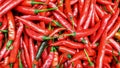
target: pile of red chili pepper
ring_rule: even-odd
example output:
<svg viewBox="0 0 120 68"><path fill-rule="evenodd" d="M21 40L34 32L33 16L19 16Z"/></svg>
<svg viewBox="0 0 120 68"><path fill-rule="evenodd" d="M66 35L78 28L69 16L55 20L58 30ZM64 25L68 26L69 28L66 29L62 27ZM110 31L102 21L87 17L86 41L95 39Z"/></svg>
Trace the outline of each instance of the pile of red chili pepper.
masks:
<svg viewBox="0 0 120 68"><path fill-rule="evenodd" d="M120 1L118 0L0 0L0 68L120 68Z"/></svg>

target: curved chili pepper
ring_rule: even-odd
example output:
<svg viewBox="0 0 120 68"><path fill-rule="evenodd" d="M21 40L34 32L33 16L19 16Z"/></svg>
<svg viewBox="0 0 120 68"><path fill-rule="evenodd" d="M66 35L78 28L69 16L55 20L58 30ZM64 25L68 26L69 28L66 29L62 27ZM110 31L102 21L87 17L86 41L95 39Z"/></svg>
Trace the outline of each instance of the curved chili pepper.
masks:
<svg viewBox="0 0 120 68"><path fill-rule="evenodd" d="M109 13L114 14L115 12L111 5L106 5L106 8Z"/></svg>
<svg viewBox="0 0 120 68"><path fill-rule="evenodd" d="M119 45L114 39L110 38L109 40L108 38L108 41L112 46L113 47L119 52L120 52L120 46Z"/></svg>
<svg viewBox="0 0 120 68"><path fill-rule="evenodd" d="M24 41L22 41L22 45L24 49L26 61L29 68L32 68L32 65L30 59L29 53L27 49L26 45Z"/></svg>
<svg viewBox="0 0 120 68"><path fill-rule="evenodd" d="M101 4L108 5L114 5L114 3L108 1L102 0L97 0L95 1Z"/></svg>
<svg viewBox="0 0 120 68"><path fill-rule="evenodd" d="M62 27L61 24L60 24L51 18L46 17L42 16L37 16L27 15L23 15L25 16L20 16L23 18L29 20L36 20L45 21L46 25L47 24L50 22L52 22L56 24L57 26Z"/></svg>
<svg viewBox="0 0 120 68"><path fill-rule="evenodd" d="M83 8L84 8L81 12L80 19L79 17L77 29L78 31L82 29L80 28L81 26L85 21L88 14L89 4L90 6L90 0L85 0L85 3Z"/></svg>
<svg viewBox="0 0 120 68"><path fill-rule="evenodd" d="M113 55L118 56L118 52L116 50L108 49L106 47L105 52L105 54L113 56L111 55L115 54Z"/></svg>
<svg viewBox="0 0 120 68"><path fill-rule="evenodd" d="M1 50L0 51L0 59L1 61L4 55L7 50L6 49L6 44L8 43L4 43L4 44Z"/></svg>
<svg viewBox="0 0 120 68"><path fill-rule="evenodd" d="M38 32L45 34L45 35L48 34L48 30L43 29L39 27L35 24L29 21L24 19L17 16L15 17L22 22L22 23L26 25L30 28Z"/></svg>
<svg viewBox="0 0 120 68"><path fill-rule="evenodd" d="M45 47L42 53L41 57L43 62L45 62L46 59L48 55L47 47Z"/></svg>
<svg viewBox="0 0 120 68"><path fill-rule="evenodd" d="M58 21L69 31L71 32L75 32L74 31L72 27L71 24L69 24L67 20L66 20L57 13L55 12L53 12L53 14Z"/></svg>
<svg viewBox="0 0 120 68"><path fill-rule="evenodd" d="M95 9L97 13L100 18L103 18L105 14L100 7L96 4L95 5Z"/></svg>
<svg viewBox="0 0 120 68"><path fill-rule="evenodd" d="M20 21L19 26L19 27L16 33L16 36L12 46L13 46L13 48L10 53L10 63L14 63L16 61L17 57L18 49L19 51L19 47L20 43L19 45L21 35L23 30L23 25Z"/></svg>
<svg viewBox="0 0 120 68"><path fill-rule="evenodd" d="M21 60L23 64L24 67L27 68L28 68L28 67L25 57L24 51L22 49L21 54ZM21 45L22 45L22 44L21 43Z"/></svg>
<svg viewBox="0 0 120 68"><path fill-rule="evenodd" d="M83 49L84 48L84 44L75 42L68 40L61 40L63 41L58 41L49 45L54 46L65 46L71 48L77 49L78 48Z"/></svg>
<svg viewBox="0 0 120 68"><path fill-rule="evenodd" d="M1 11L8 5L13 1L11 0L7 0L1 4L0 7L0 11Z"/></svg>
<svg viewBox="0 0 120 68"><path fill-rule="evenodd" d="M102 34L104 30L107 25L108 21L109 20L111 16L110 15L106 15L102 18L104 19L100 22L103 24L101 24L99 29L94 39L93 44L96 43L96 42L100 37Z"/></svg>
<svg viewBox="0 0 120 68"><path fill-rule="evenodd" d="M10 45L11 45L15 38L15 23L13 15L11 11L10 10L7 14L8 24L8 38L9 40L6 46L7 50L8 49ZM10 44L9 45L9 43L10 43Z"/></svg>
<svg viewBox="0 0 120 68"><path fill-rule="evenodd" d="M68 53L74 55L76 52L76 50L63 46L59 46L58 50L63 53Z"/></svg>
<svg viewBox="0 0 120 68"><path fill-rule="evenodd" d="M95 26L89 29L83 29L79 31L76 31L75 33L75 37L83 37L88 36L92 34L97 31L100 26L100 22L98 22Z"/></svg>
<svg viewBox="0 0 120 68"><path fill-rule="evenodd" d="M119 9L117 9L115 14L113 14L113 15L110 20L109 19L106 29L108 32L114 24L118 17L119 13Z"/></svg>
<svg viewBox="0 0 120 68"><path fill-rule="evenodd" d="M72 13L71 5L70 4L70 0L65 0L65 2L66 14L68 19L73 26L77 27L77 24L75 22L74 17Z"/></svg>
<svg viewBox="0 0 120 68"><path fill-rule="evenodd" d="M45 64L44 62L42 68L49 68L52 63L52 62L54 58L54 50L55 52L54 47L52 47L50 52L46 60L45 59Z"/></svg>
<svg viewBox="0 0 120 68"><path fill-rule="evenodd" d="M58 9L56 7L54 8L42 9L41 10L32 8L30 7L18 6L14 9L17 10L19 12L24 13L22 14L27 14L34 15L40 12L45 12L54 10Z"/></svg>
<svg viewBox="0 0 120 68"><path fill-rule="evenodd" d="M0 13L0 17L1 17L5 14L10 10L12 9L24 0L19 0L11 2L8 6L5 6L7 7L3 9Z"/></svg>
<svg viewBox="0 0 120 68"><path fill-rule="evenodd" d="M101 41L100 39L100 44L98 48L98 53L96 61L96 68L102 68L103 60L103 58L105 54L105 46L107 34L106 31L105 31L102 36Z"/></svg>
<svg viewBox="0 0 120 68"><path fill-rule="evenodd" d="M33 63L35 57L35 53L33 40L32 38L29 38L29 50L31 62Z"/></svg>
<svg viewBox="0 0 120 68"><path fill-rule="evenodd" d="M120 21L117 21L108 33L107 39L112 38L115 34L119 28L120 26Z"/></svg>
<svg viewBox="0 0 120 68"><path fill-rule="evenodd" d="M65 30L65 28L60 28L56 29L48 36L51 37L55 34L63 30Z"/></svg>
<svg viewBox="0 0 120 68"><path fill-rule="evenodd" d="M48 6L49 4L49 7L53 8L57 8L55 11L56 12L62 16L63 17L67 19L67 17L64 13L59 10L55 4L51 2L49 2Z"/></svg>
<svg viewBox="0 0 120 68"><path fill-rule="evenodd" d="M87 29L88 28L92 18L94 7L94 2L95 1L91 0L89 11L89 13L86 21L85 22L84 26L82 27L85 29Z"/></svg>
<svg viewBox="0 0 120 68"><path fill-rule="evenodd" d="M28 29L25 29L27 34L34 39L40 41L48 40L52 38L46 36L42 34L40 34L34 31L27 28Z"/></svg>
<svg viewBox="0 0 120 68"><path fill-rule="evenodd" d="M21 5L24 6L30 6L30 7L36 4L40 4L47 5L43 2L30 1L24 0L26 1L23 1Z"/></svg>

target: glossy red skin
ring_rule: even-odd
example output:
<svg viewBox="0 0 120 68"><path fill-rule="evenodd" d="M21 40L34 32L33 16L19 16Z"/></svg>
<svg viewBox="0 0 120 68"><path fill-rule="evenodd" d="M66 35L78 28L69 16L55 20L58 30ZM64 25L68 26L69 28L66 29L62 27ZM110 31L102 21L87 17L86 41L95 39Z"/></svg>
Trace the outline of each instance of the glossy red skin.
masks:
<svg viewBox="0 0 120 68"><path fill-rule="evenodd" d="M59 46L59 49L58 50L63 53L68 53L74 55L76 52L76 50L63 46Z"/></svg>
<svg viewBox="0 0 120 68"><path fill-rule="evenodd" d="M54 58L54 52L50 52L47 58L43 64L42 68L49 68L51 66L52 62L52 61Z"/></svg>
<svg viewBox="0 0 120 68"><path fill-rule="evenodd" d="M107 39L112 38L118 30L120 26L120 21L118 20L111 29L108 33Z"/></svg>
<svg viewBox="0 0 120 68"><path fill-rule="evenodd" d="M63 12L58 9L54 11L56 12L62 16L63 18L67 19L67 17ZM48 3L49 7L53 8L56 7L57 7L54 3L50 2L49 1L49 5Z"/></svg>
<svg viewBox="0 0 120 68"><path fill-rule="evenodd" d="M120 12L119 13L119 9L118 8L115 12L117 13L114 13L108 22L106 29L107 31L111 31L110 30L114 24L115 24L117 19Z"/></svg>
<svg viewBox="0 0 120 68"><path fill-rule="evenodd" d="M58 21L70 32L74 32L74 31L71 24L65 19L57 13L55 12L53 12L53 14Z"/></svg>
<svg viewBox="0 0 120 68"><path fill-rule="evenodd" d="M94 36L94 41L91 43L94 44L97 42L95 41L99 41L98 40L101 36L105 29L109 20L111 16L112 15L105 15L102 20L101 23L103 24L100 24L100 27L97 33L96 34L95 38Z"/></svg>
<svg viewBox="0 0 120 68"><path fill-rule="evenodd" d="M16 18L22 22L24 24L37 32L45 34L45 35L48 34L48 31L44 29L41 28L34 23L30 21L24 19L20 17L16 16Z"/></svg>
<svg viewBox="0 0 120 68"><path fill-rule="evenodd" d="M35 52L34 47L34 43L32 38L29 38L29 50L31 62L33 62L35 57Z"/></svg>
<svg viewBox="0 0 120 68"><path fill-rule="evenodd" d="M14 63L16 61L18 52L19 50L20 43L20 39L23 29L23 25L20 21L19 26L19 27L16 33L16 36L14 41L12 45L14 48L11 50L10 55L10 63Z"/></svg>
<svg viewBox="0 0 120 68"><path fill-rule="evenodd" d="M17 6L17 5L23 1L24 0L16 0L18 1L14 1L11 3L5 8L0 12L0 17L1 17L5 14L10 10Z"/></svg>
<svg viewBox="0 0 120 68"><path fill-rule="evenodd" d="M105 54L105 46L107 34L107 32L105 31L102 36L101 41L100 39L100 44L98 48L98 53L96 61L96 68L102 68L103 64L102 66L103 62L103 58Z"/></svg>
<svg viewBox="0 0 120 68"><path fill-rule="evenodd" d="M19 68L19 60L17 59L13 66L13 68Z"/></svg>
<svg viewBox="0 0 120 68"><path fill-rule="evenodd" d="M95 1L101 4L109 5L113 5L115 4L109 1L97 0Z"/></svg>
<svg viewBox="0 0 120 68"><path fill-rule="evenodd" d="M84 8L81 12L80 19L79 17L77 28L78 31L82 29L80 28L83 23L84 23L87 18L89 6L90 4L90 0L85 0L85 2L83 8Z"/></svg>
<svg viewBox="0 0 120 68"><path fill-rule="evenodd" d="M54 46L64 46L75 49L80 48L78 49L83 49L84 48L84 44L75 42L70 40L60 40L62 41L58 41L49 45Z"/></svg>
<svg viewBox="0 0 120 68"><path fill-rule="evenodd" d="M95 1L91 0L90 7L88 11L89 11L89 14L87 16L87 20L85 21L85 25L84 23L83 29L87 29L90 25L90 23L92 18L94 7L94 2Z"/></svg>
<svg viewBox="0 0 120 68"><path fill-rule="evenodd" d="M9 40L14 40L15 38L15 23L14 19L13 14L10 10L7 14L8 24L8 36Z"/></svg>
<svg viewBox="0 0 120 68"><path fill-rule="evenodd" d="M0 5L0 11L3 9L13 1L11 0L7 0L1 4Z"/></svg>

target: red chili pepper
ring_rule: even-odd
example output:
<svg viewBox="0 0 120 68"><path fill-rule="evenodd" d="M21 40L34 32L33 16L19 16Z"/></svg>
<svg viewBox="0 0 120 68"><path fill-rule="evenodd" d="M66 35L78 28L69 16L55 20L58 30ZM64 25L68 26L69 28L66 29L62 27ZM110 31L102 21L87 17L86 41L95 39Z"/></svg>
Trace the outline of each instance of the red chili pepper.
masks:
<svg viewBox="0 0 120 68"><path fill-rule="evenodd" d="M71 41L72 40L61 40L63 41L58 41L49 45L54 46L65 46L71 48L78 49L76 48L83 49L84 48L84 44Z"/></svg>
<svg viewBox="0 0 120 68"><path fill-rule="evenodd" d="M97 31L100 26L100 22L98 22L95 26L89 29L84 29L77 31L76 32L75 36L78 37L85 37L90 35Z"/></svg>
<svg viewBox="0 0 120 68"><path fill-rule="evenodd" d="M68 53L74 55L76 52L76 50L63 46L59 46L59 49L58 50L63 53Z"/></svg>
<svg viewBox="0 0 120 68"><path fill-rule="evenodd" d="M42 9L41 10L32 8L30 7L20 6L18 6L14 9L17 10L19 12L24 13L22 14L34 15L39 13L40 12L45 12L54 10L58 9L56 7L54 8Z"/></svg>
<svg viewBox="0 0 120 68"><path fill-rule="evenodd" d="M53 8L57 8L55 11L56 12L62 16L63 17L67 19L67 17L64 13L59 10L55 4L51 2L49 2L48 6L49 4L49 7Z"/></svg>
<svg viewBox="0 0 120 68"><path fill-rule="evenodd" d="M65 28L57 28L59 29L54 29L54 31L48 36L51 37L55 34L63 30L65 30Z"/></svg>
<svg viewBox="0 0 120 68"><path fill-rule="evenodd" d="M80 28L83 23L84 23L87 18L89 6L90 4L90 0L85 0L85 2L83 8L84 8L81 12L80 19L79 17L78 23L77 30L81 30L81 28Z"/></svg>
<svg viewBox="0 0 120 68"><path fill-rule="evenodd" d="M26 62L24 50L22 50L21 53L21 60L23 64L24 67L27 68L28 68L27 62ZM22 44L21 43L21 45L22 45Z"/></svg>
<svg viewBox="0 0 120 68"><path fill-rule="evenodd" d="M118 20L111 29L108 33L107 39L112 38L118 30L120 26L120 21Z"/></svg>
<svg viewBox="0 0 120 68"><path fill-rule="evenodd" d="M27 28L25 29L27 34L32 38L39 41L42 41L51 39L51 38L44 35L36 32L30 29Z"/></svg>
<svg viewBox="0 0 120 68"><path fill-rule="evenodd" d="M45 34L45 35L49 33L48 30L43 29L39 27L35 24L31 22L20 17L16 16L16 18L22 22L24 24L30 28L36 31L37 32Z"/></svg>
<svg viewBox="0 0 120 68"><path fill-rule="evenodd" d="M101 36L104 30L105 30L105 26L106 27L109 20L111 16L109 15L105 15L102 20L101 23L103 24L100 24L100 27L94 39L93 44L96 43Z"/></svg>
<svg viewBox="0 0 120 68"><path fill-rule="evenodd" d="M36 4L40 4L47 5L43 2L39 2L33 1L24 0L26 1L23 1L21 5L24 6L30 6L31 7Z"/></svg>
<svg viewBox="0 0 120 68"><path fill-rule="evenodd" d="M107 25L106 30L109 31L115 23L116 19L117 20L119 13L119 9L117 9L115 14L113 14L113 15L110 20L109 20Z"/></svg>
<svg viewBox="0 0 120 68"><path fill-rule="evenodd" d="M92 18L94 7L94 2L95 1L91 0L89 11L89 14L86 16L88 16L86 21L85 22L84 27L83 25L83 29L87 29L89 26Z"/></svg>
<svg viewBox="0 0 120 68"><path fill-rule="evenodd" d="M14 1L12 2L3 9L0 13L0 17L1 17L5 14L10 10L17 6L17 5L23 1L24 0L16 0L18 1Z"/></svg>
<svg viewBox="0 0 120 68"><path fill-rule="evenodd" d="M0 7L0 11L1 11L8 5L13 1L11 0L7 0L1 4Z"/></svg>
<svg viewBox="0 0 120 68"><path fill-rule="evenodd" d="M108 38L108 42L112 45L111 46L117 50L119 52L120 52L120 48L119 43L117 43L114 39L110 38L109 40Z"/></svg>
<svg viewBox="0 0 120 68"><path fill-rule="evenodd" d="M100 18L103 18L105 14L100 7L96 4L95 5L95 9L97 13Z"/></svg>
<svg viewBox="0 0 120 68"><path fill-rule="evenodd" d="M102 68L103 64L102 66L103 62L103 58L105 54L105 46L107 34L106 31L105 31L102 36L101 41L100 39L100 44L98 48L98 53L96 61L96 68Z"/></svg>
<svg viewBox="0 0 120 68"><path fill-rule="evenodd" d="M50 52L47 58L43 64L42 68L49 68L51 65L54 58L54 47L52 47Z"/></svg>
<svg viewBox="0 0 120 68"><path fill-rule="evenodd" d="M24 30L24 38L23 39L27 47L27 50L29 50L29 38Z"/></svg>
<svg viewBox="0 0 120 68"><path fill-rule="evenodd" d="M74 17L72 13L71 5L70 4L70 0L65 0L65 5L67 18L74 27L77 27L77 25L74 19Z"/></svg>
<svg viewBox="0 0 120 68"><path fill-rule="evenodd" d="M29 50L31 62L33 63L35 57L35 53L33 40L32 38L29 38Z"/></svg>
<svg viewBox="0 0 120 68"><path fill-rule="evenodd" d="M77 3L79 1L77 0L71 0L70 3L70 5L73 5Z"/></svg>
<svg viewBox="0 0 120 68"><path fill-rule="evenodd" d="M12 47L13 45L13 48L10 53L10 63L14 63L16 61L19 48L20 43L20 39L23 29L23 25L20 21L19 26L19 27L16 33L15 42L14 40Z"/></svg>
<svg viewBox="0 0 120 68"><path fill-rule="evenodd" d="M115 0L114 3L115 4L113 8L115 11L117 9L120 1L119 0Z"/></svg>
<svg viewBox="0 0 120 68"><path fill-rule="evenodd" d="M75 55L73 55L73 56L69 61L70 63L75 61L79 59L88 59L85 57L85 53L83 51L79 51L81 52L75 53Z"/></svg>
<svg viewBox="0 0 120 68"><path fill-rule="evenodd" d="M46 47L42 53L41 58L42 56L42 61L45 62L46 58L47 60L48 54L47 48Z"/></svg>
<svg viewBox="0 0 120 68"><path fill-rule="evenodd" d="M7 50L6 49L6 44L8 43L4 43L4 44L1 50L0 51L0 61L1 61L4 55Z"/></svg>
<svg viewBox="0 0 120 68"><path fill-rule="evenodd" d="M101 4L108 5L114 5L114 3L104 0L97 0L95 1Z"/></svg>
<svg viewBox="0 0 120 68"><path fill-rule="evenodd" d="M69 31L71 32L75 32L74 31L71 24L69 24L69 22L65 19L55 12L53 12L53 14L58 21Z"/></svg>
<svg viewBox="0 0 120 68"><path fill-rule="evenodd" d="M81 61L82 60L77 60L72 63L74 63L74 67L77 68L83 68Z"/></svg>
<svg viewBox="0 0 120 68"><path fill-rule="evenodd" d="M15 23L13 15L11 11L10 10L7 14L8 24L8 38L9 40L6 46L7 50L8 49L10 45L11 45L15 38ZM9 45L9 43L10 43L10 44Z"/></svg>

